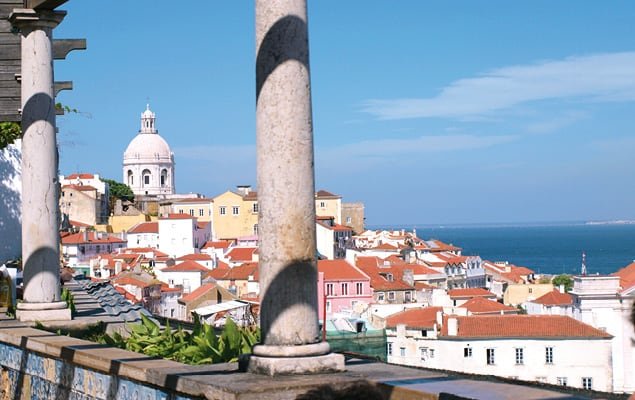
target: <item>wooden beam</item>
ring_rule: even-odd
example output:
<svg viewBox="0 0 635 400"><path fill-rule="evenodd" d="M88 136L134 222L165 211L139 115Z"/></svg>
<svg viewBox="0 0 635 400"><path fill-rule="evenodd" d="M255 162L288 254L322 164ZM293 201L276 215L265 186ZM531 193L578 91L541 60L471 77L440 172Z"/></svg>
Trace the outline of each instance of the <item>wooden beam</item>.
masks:
<svg viewBox="0 0 635 400"><path fill-rule="evenodd" d="M86 39L53 39L53 58L56 60L60 60L65 59L67 55L70 51L77 50L86 50Z"/></svg>
<svg viewBox="0 0 635 400"><path fill-rule="evenodd" d="M40 10L52 10L61 5L65 3L68 0L24 0L25 8Z"/></svg>
<svg viewBox="0 0 635 400"><path fill-rule="evenodd" d="M56 81L55 83L54 81L54 86L55 96L57 96L60 91L65 90L72 90L73 86L73 85L72 81Z"/></svg>

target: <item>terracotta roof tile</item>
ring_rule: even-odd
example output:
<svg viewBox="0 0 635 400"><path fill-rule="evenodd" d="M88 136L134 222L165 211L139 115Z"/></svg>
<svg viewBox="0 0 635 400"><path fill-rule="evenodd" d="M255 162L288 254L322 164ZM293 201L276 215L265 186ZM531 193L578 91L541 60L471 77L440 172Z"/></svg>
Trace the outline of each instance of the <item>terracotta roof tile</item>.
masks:
<svg viewBox="0 0 635 400"><path fill-rule="evenodd" d="M324 273L324 280L369 280L369 277L357 268L344 260L318 260L317 266L318 268L318 272Z"/></svg>
<svg viewBox="0 0 635 400"><path fill-rule="evenodd" d="M428 307L424 308L411 308L389 316L386 321L386 327L394 328L399 324L404 324L409 328L433 328L436 321L437 312L442 311L443 307Z"/></svg>
<svg viewBox="0 0 635 400"><path fill-rule="evenodd" d="M554 289L554 290L532 301L534 303L545 305L573 305L573 298L570 294L566 293L561 293L558 289Z"/></svg>
<svg viewBox="0 0 635 400"><path fill-rule="evenodd" d="M186 260L176 265L169 267L163 268L160 272L204 272L206 273L210 271L209 269L202 266L198 263L194 261L190 260Z"/></svg>
<svg viewBox="0 0 635 400"><path fill-rule="evenodd" d="M170 219L195 219L195 217L188 215L190 214L182 213L170 213L166 216L159 218L163 220Z"/></svg>
<svg viewBox="0 0 635 400"><path fill-rule="evenodd" d="M620 279L620 284L624 290L625 289L629 288L635 284L635 262L634 262L612 274L612 276L618 276Z"/></svg>
<svg viewBox="0 0 635 400"><path fill-rule="evenodd" d="M87 173L74 173L70 175L65 177L66 180L77 179L93 179L95 178L93 174Z"/></svg>
<svg viewBox="0 0 635 400"><path fill-rule="evenodd" d="M128 232L130 234L153 233L159 234L158 223L159 222L143 222L138 224L131 228Z"/></svg>
<svg viewBox="0 0 635 400"><path fill-rule="evenodd" d="M61 239L62 244L68 245L73 244L80 244L93 243L97 244L118 243L125 243L127 242L115 236L105 233L89 232L81 232L75 234L67 235ZM86 234L86 240L84 240L84 233ZM101 238L99 237L101 234Z"/></svg>
<svg viewBox="0 0 635 400"><path fill-rule="evenodd" d="M98 191L95 187L88 185L69 184L67 185L62 186L62 189L73 189L79 191Z"/></svg>
<svg viewBox="0 0 635 400"><path fill-rule="evenodd" d="M258 263L245 263L238 266L229 269L223 279L226 280L246 280L258 281L259 277L258 270Z"/></svg>
<svg viewBox="0 0 635 400"><path fill-rule="evenodd" d="M463 304L459 307L467 309L470 313L475 314L490 314L495 313L500 314L501 312L506 313L511 313L515 314L518 313L518 309L502 304L497 301L487 299L483 297L474 297Z"/></svg>
<svg viewBox="0 0 635 400"><path fill-rule="evenodd" d="M316 192L315 197L318 198L332 198L336 199L337 198L341 198L341 196L334 194L325 190L320 190Z"/></svg>
<svg viewBox="0 0 635 400"><path fill-rule="evenodd" d="M208 241L204 244L203 249L212 248L221 249L225 249L229 247L232 243L231 241Z"/></svg>
<svg viewBox="0 0 635 400"><path fill-rule="evenodd" d="M204 294L209 291L214 289L217 285L214 283L207 283L200 286L195 290L181 297L180 301L186 303L188 303L196 299Z"/></svg>
<svg viewBox="0 0 635 400"><path fill-rule="evenodd" d="M229 260L233 262L248 261L252 261L254 253L258 250L256 247L234 247L225 255Z"/></svg>
<svg viewBox="0 0 635 400"><path fill-rule="evenodd" d="M613 337L605 332L567 316L553 315L498 315L494 316L469 316L465 317L455 316L445 316L441 336L448 337L447 324L447 318L456 318L458 322L458 332L456 337L465 338L598 338L609 339Z"/></svg>
<svg viewBox="0 0 635 400"><path fill-rule="evenodd" d="M196 261L208 261L212 260L212 258L209 254L203 253L196 253L192 254L188 254L177 258L176 260L179 261L191 260Z"/></svg>

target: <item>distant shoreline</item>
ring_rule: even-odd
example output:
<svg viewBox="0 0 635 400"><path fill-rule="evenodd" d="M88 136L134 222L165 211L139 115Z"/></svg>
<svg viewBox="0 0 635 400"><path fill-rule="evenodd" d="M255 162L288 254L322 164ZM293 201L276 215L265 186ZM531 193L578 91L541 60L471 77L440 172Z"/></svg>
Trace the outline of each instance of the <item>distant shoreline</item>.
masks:
<svg viewBox="0 0 635 400"><path fill-rule="evenodd" d="M546 227L559 227L605 225L635 225L635 220L608 220L604 221L570 221L544 222L520 222L498 223L463 223L441 224L408 223L400 224L372 224L367 226L366 229L375 230L400 230L404 229L408 231L412 231L412 229L443 229L472 228L507 228Z"/></svg>

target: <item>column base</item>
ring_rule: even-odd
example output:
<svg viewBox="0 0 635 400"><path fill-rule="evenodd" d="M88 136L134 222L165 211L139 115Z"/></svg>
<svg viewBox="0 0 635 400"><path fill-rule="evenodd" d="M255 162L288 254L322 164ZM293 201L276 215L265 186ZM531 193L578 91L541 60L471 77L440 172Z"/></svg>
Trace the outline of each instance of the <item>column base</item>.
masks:
<svg viewBox="0 0 635 400"><path fill-rule="evenodd" d="M66 302L36 303L28 303L24 302L18 304L16 308L16 319L23 322L50 321L67 321L72 319L71 310L67 306Z"/></svg>
<svg viewBox="0 0 635 400"><path fill-rule="evenodd" d="M317 374L343 372L345 371L345 358L342 354L331 353L323 355L303 357L265 357L252 355L248 355L240 360L240 370L252 373L271 376L282 375Z"/></svg>

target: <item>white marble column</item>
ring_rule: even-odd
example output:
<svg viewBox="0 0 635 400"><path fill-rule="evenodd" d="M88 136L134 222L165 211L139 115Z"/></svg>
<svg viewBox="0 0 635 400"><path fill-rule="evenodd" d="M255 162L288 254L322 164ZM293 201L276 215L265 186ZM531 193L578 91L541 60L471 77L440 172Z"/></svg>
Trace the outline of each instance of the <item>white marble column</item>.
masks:
<svg viewBox="0 0 635 400"><path fill-rule="evenodd" d="M254 347L249 364L249 371L273 375L279 374L336 372L344 369L344 356L331 353L327 342L321 342L318 320L315 220L313 139L310 88L306 0L256 0L256 48L257 114L256 118L257 138L257 172L259 213L259 251L262 343Z"/></svg>
<svg viewBox="0 0 635 400"><path fill-rule="evenodd" d="M28 9L15 10L10 19L14 26L19 27L22 37L21 85L22 107L22 254L24 277L24 301L17 305L17 318L24 321L70 320L72 314L60 297L59 208L58 155L56 137L52 41L52 30L66 16L64 11L36 11Z"/></svg>

